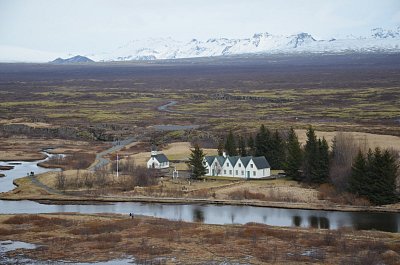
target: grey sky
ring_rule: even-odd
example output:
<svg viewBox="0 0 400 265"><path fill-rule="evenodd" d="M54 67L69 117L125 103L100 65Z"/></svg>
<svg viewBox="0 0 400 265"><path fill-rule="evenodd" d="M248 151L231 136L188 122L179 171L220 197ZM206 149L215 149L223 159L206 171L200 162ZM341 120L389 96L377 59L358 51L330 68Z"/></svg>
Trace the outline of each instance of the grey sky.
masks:
<svg viewBox="0 0 400 265"><path fill-rule="evenodd" d="M48 51L71 52L96 52L115 48L131 40L153 37L172 37L177 39L186 40L193 38L206 39L210 37L218 37L239 38L248 37L257 32L270 32L276 34L289 34L305 31L318 38L327 38L332 36L352 34L365 35L374 27L394 28L400 25L400 0L108 0L0 0L0 45L17 46Z"/></svg>

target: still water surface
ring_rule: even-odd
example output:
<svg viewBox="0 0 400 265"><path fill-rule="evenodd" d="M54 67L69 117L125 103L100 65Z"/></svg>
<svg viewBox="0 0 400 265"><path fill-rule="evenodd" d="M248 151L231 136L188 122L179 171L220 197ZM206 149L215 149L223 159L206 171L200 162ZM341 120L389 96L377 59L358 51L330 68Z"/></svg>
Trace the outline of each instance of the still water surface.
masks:
<svg viewBox="0 0 400 265"><path fill-rule="evenodd" d="M171 220L179 220L193 222L202 222L210 224L242 224L253 222L276 226L307 227L330 229L337 229L343 227L349 227L359 230L369 230L373 229L385 231L396 232L400 232L400 213L394 213L342 212L332 211L306 210L276 208L245 206L221 205L172 204L127 202L122 202L103 205L48 205L42 204L32 201L8 201L0 200L0 212L5 214L71 212L88 213L111 213L126 214L133 213L137 215L141 215L165 218ZM14 188L12 180L16 178L25 176L27 172L33 171L37 174L55 169L45 169L37 166L38 161L34 162L22 162L13 169L6 172L6 176L0 180L0 191L7 191Z"/></svg>

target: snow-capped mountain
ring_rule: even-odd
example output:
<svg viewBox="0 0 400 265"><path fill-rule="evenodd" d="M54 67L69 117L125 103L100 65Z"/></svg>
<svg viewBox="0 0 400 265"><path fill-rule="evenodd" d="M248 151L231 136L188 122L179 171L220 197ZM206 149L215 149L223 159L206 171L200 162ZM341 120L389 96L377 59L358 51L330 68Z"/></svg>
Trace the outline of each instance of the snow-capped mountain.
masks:
<svg viewBox="0 0 400 265"><path fill-rule="evenodd" d="M364 37L357 37L351 36L339 39L332 38L327 40L318 40L308 33L301 33L288 36L278 35L273 35L269 33L258 33L249 38L241 39L229 39L225 38L211 39L204 41L193 39L188 42L177 41L170 38L164 39L158 39L154 38L146 40L140 40L132 41L122 46L111 52L100 54L91 54L87 56L97 61L117 61L140 60L169 59L204 57L246 54L266 54L289 53L331 53L354 52L400 52L400 27L394 30L387 30L379 28L373 29L370 36Z"/></svg>
<svg viewBox="0 0 400 265"><path fill-rule="evenodd" d="M259 33L247 38L240 39L218 38L209 39L205 41L194 39L187 41L180 41L169 38L156 38L136 40L131 41L111 51L105 51L101 53L83 53L83 56L97 62L141 60L170 59L204 57L249 54L282 54L305 53L352 53L391 52L400 52L400 26L395 29L387 30L389 29L376 28L372 30L369 36L356 36L352 35L339 38L331 38L324 40L318 39L307 33L299 33L288 36L265 33ZM39 51L15 47L0 46L0 62L48 62L53 60L58 57L67 58L77 54L58 54L51 52Z"/></svg>

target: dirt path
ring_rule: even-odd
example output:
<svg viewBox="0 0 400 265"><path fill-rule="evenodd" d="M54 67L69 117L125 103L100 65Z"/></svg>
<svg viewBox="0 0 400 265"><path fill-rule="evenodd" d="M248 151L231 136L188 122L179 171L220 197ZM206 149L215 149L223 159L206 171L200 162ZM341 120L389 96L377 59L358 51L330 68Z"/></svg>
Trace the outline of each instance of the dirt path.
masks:
<svg viewBox="0 0 400 265"><path fill-rule="evenodd" d="M121 150L121 149L135 141L136 139L132 137L121 141L114 141L112 147L108 149L97 154L95 162L88 168L89 170L93 171L97 169L107 165L110 161L109 159L103 157L111 153Z"/></svg>
<svg viewBox="0 0 400 265"><path fill-rule="evenodd" d="M121 141L117 141L113 142L113 146L108 149L97 154L95 162L91 165L88 169L92 171L96 170L96 169L107 165L110 161L109 159L105 158L104 157L104 156L119 150L123 148L128 145L134 141L136 139L132 137ZM61 191L52 188L39 181L35 175L29 177L32 183L38 187L43 189L50 194L67 195Z"/></svg>

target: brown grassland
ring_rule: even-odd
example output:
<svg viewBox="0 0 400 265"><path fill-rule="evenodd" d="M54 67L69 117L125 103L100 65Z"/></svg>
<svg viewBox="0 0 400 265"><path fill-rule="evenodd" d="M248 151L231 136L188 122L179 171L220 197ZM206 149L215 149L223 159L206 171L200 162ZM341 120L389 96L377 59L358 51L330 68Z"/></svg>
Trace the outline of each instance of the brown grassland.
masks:
<svg viewBox="0 0 400 265"><path fill-rule="evenodd" d="M137 166L143 166L148 158L151 142L156 142L178 170L185 170L191 142L203 143L207 154L214 155L216 138L230 130L247 135L256 131L262 123L271 129L286 130L291 126L296 129L301 143L305 142L305 129L310 125L316 128L318 137L324 136L330 143L336 131L348 133L361 143L400 150L400 54L371 54L341 55L280 56L215 59L211 58L192 60L73 65L0 64L0 160L37 160L45 157L40 151L52 147L51 153L68 155L66 159L53 159L41 165L66 169L62 175L54 172L15 180L17 187L12 191L0 194L0 199L19 200L44 200L52 203L106 201L128 201L245 204L263 206L358 211L362 210L399 212L400 204L378 207L369 206L364 201L351 198L353 205L347 204L348 198L336 198L329 186L309 187L286 179L247 181L237 179L209 178L200 181L174 180L169 177L158 178L144 187L135 186L131 175L122 173L118 179L109 167L95 172L85 169L95 161L96 154L109 148L111 140L133 137L137 140L118 152L124 163L132 159ZM333 230L271 227L258 224L234 225L210 225L198 223L189 223L137 216L133 219L119 215L50 214L44 215L0 215L0 240L18 240L39 244L36 250L15 250L7 255L23 254L37 260L101 261L130 256L137 258L143 264L151 264L155 258L165 258L161 262L167 264L216 264L212 261L248 264L400 264L400 234L374 231ZM199 129L182 131L157 131L154 125L199 125ZM158 108L172 101L177 103L165 109ZM114 161L116 152L104 156ZM66 184L60 189L60 175Z"/></svg>
<svg viewBox="0 0 400 265"><path fill-rule="evenodd" d="M163 258L162 264L212 264L225 261L229 264L241 263L246 264L361 264L400 264L400 239L398 234L373 231L354 231L346 229L329 231L325 230L294 228L280 228L257 224L235 225L210 225L198 223L189 223L137 216L132 220L128 216L108 215L46 214L48 215L0 215L0 240L18 240L38 244L39 248L32 250L16 250L7 254L11 256L22 254L35 260L60 260L88 262L109 260L128 256L135 257L142 264L150 264L154 258Z"/></svg>

